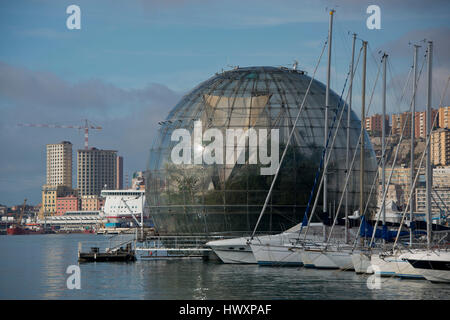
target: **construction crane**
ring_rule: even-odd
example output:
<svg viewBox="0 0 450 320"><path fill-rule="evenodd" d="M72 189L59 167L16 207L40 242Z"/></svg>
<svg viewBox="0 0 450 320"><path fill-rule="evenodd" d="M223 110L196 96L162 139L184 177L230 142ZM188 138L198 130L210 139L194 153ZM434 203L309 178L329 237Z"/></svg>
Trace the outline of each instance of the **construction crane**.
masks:
<svg viewBox="0 0 450 320"><path fill-rule="evenodd" d="M22 218L23 218L26 206L27 199L25 197L20 213L17 223L20 226L22 223Z"/></svg>
<svg viewBox="0 0 450 320"><path fill-rule="evenodd" d="M27 199L25 199L21 209L20 212L18 219L7 229L7 234L10 235L20 235L27 234L28 232L22 225L22 219L24 215Z"/></svg>
<svg viewBox="0 0 450 320"><path fill-rule="evenodd" d="M84 129L84 146L87 151L88 149L88 143L89 129L100 130L103 128L99 126L96 126L91 123L86 119L85 121L84 119L84 126L67 125L47 124L27 124L19 123L18 126L28 127L32 127L53 128L65 128L80 129Z"/></svg>

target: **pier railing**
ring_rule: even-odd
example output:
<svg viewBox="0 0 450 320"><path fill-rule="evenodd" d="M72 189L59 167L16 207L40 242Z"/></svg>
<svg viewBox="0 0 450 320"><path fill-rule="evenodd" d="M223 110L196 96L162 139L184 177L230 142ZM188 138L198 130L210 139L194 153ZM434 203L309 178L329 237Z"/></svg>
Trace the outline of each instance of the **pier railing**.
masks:
<svg viewBox="0 0 450 320"><path fill-rule="evenodd" d="M78 243L78 251L80 252L84 250L90 250L90 248L98 248L102 252L108 252L116 250L122 247L125 248L127 244L132 244L133 246L136 238L134 234L118 234L105 239L104 237L98 240L94 240L82 241Z"/></svg>
<svg viewBox="0 0 450 320"><path fill-rule="evenodd" d="M210 241L227 239L228 238L235 238L231 236L173 236L150 236L143 241L135 243L137 248L159 248L182 249L196 249L207 248L206 243Z"/></svg>

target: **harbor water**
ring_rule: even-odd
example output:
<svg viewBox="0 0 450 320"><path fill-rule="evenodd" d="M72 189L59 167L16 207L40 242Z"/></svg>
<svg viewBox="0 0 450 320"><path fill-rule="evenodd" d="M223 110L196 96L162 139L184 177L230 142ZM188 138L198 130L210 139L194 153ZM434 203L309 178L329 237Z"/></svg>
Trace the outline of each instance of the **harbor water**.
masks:
<svg viewBox="0 0 450 320"><path fill-rule="evenodd" d="M403 280L395 278L381 278L380 289L369 289L367 283L369 275L360 275L347 271L325 270L285 267L263 267L256 265L228 265L215 261L204 261L198 259L145 261L138 261L131 263L77 263L78 242L107 240L106 236L90 234L51 234L45 235L0 236L0 299L168 299L172 300L185 299L205 300L296 299L322 300L327 299L381 299L386 300L401 299L450 299L450 284L434 284L424 280ZM71 274L65 273L70 265L79 265L81 273L81 289L68 289L66 281Z"/></svg>

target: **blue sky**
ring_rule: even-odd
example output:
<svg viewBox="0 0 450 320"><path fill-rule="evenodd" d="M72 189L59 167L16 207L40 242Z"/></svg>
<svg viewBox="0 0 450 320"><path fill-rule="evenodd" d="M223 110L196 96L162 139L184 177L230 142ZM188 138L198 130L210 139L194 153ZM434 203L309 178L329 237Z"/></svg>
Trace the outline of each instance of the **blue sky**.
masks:
<svg viewBox="0 0 450 320"><path fill-rule="evenodd" d="M218 71L235 66L267 65L290 66L297 59L301 69L312 72L327 35L328 23L327 8L336 8L334 29L332 90L341 93L350 60L351 33L356 32L359 38L369 41L368 74L368 89L373 87L382 49L390 55L390 73L388 77L388 109L392 112L404 111L408 105L398 105L397 100L412 61L412 47L408 43L416 43L425 38L435 41L433 101L437 104L450 70L450 1L359 1L355 0L331 1L236 1L190 0L158 1L153 0L105 1L16 1L0 2L0 145L2 152L0 159L0 203L10 205L22 202L25 197L33 204L39 203L41 186L45 181L45 144L68 140L74 143L74 151L83 146L83 133L68 129L39 129L18 127L16 123L45 123L80 124L86 117L105 128L90 135L90 144L99 148L118 150L125 159L125 170L130 176L133 171L145 169L149 149L157 129L157 124L186 92ZM81 9L81 30L67 30L66 25L66 7L76 3ZM366 28L367 8L371 3L381 7L381 30L370 30ZM379 85L375 92L371 114L380 110ZM419 110L424 108L425 86L422 81L419 85ZM355 80L355 111L359 114L358 105L360 88L358 75ZM323 62L317 78L324 83L326 66ZM449 104L449 94L443 104Z"/></svg>

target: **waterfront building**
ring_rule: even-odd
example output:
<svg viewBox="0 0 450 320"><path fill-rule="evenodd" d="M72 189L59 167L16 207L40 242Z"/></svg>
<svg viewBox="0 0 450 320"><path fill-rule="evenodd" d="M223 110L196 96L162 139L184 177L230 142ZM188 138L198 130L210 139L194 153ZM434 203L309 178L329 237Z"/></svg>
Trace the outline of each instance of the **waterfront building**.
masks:
<svg viewBox="0 0 450 320"><path fill-rule="evenodd" d="M439 121L438 121L440 129L441 128L450 128L450 106L445 106L447 107L440 107L438 113L439 111Z"/></svg>
<svg viewBox="0 0 450 320"><path fill-rule="evenodd" d="M40 217L56 214L57 212L57 197L65 197L71 195L76 195L76 190L72 189L72 144L68 141L62 141L61 143L55 144L46 144L46 184L42 186L42 204L39 213Z"/></svg>
<svg viewBox="0 0 450 320"><path fill-rule="evenodd" d="M441 166L445 166L450 165L450 128L440 128L433 131L431 135L431 161L433 165Z"/></svg>
<svg viewBox="0 0 450 320"><path fill-rule="evenodd" d="M77 150L77 184L80 196L94 195L99 196L102 189L115 188L117 183L117 151L113 150L100 150L96 148Z"/></svg>
<svg viewBox="0 0 450 320"><path fill-rule="evenodd" d="M150 150L150 157L145 175L146 195L151 217L159 233L209 234L214 233L249 233L254 229L269 190L274 175L261 174L261 170L270 167L268 163L245 161L218 162L210 164L189 162L175 163L171 158L172 149L180 142L174 140L172 136L178 128L194 137L194 127L203 132L210 128L217 129L224 138L231 129L242 129L243 136L251 131L263 134L269 147L272 129L279 134L279 145L274 144L281 157L311 79L302 70L270 67L239 67L232 70L219 73L197 86L182 98L170 112L165 120L160 122L159 132ZM297 124L271 196L258 226L258 232L276 232L287 229L302 221L322 154L325 137L325 98L326 86L314 80ZM337 133L336 141L330 156L327 178L327 201L323 209L322 198L316 213L323 218L329 218L333 207L338 205L346 175L346 125L341 125ZM369 137L365 131L365 146L364 195L367 200L371 185L377 169L376 160ZM359 208L360 157L358 148L352 176L349 181L349 212L353 212ZM342 119L347 119L347 107L337 94L330 90L328 113L328 124L331 129L333 116L345 106ZM350 115L350 155L354 154L362 124L357 115L352 111ZM194 141L194 153L207 149L208 142L204 140L200 146ZM376 205L375 196L368 206L373 209ZM245 159L250 152L247 141L245 147ZM235 151L233 147L223 146L229 150ZM344 205L339 214L344 215Z"/></svg>
<svg viewBox="0 0 450 320"><path fill-rule="evenodd" d="M382 118L383 118L381 114L375 114L365 119L365 125L366 131L370 133L372 135L381 136L382 132L383 121ZM387 114L385 117L385 121L386 135L390 134L389 133L390 128L389 121L389 117Z"/></svg>
<svg viewBox="0 0 450 320"><path fill-rule="evenodd" d="M74 194L63 197L57 197L56 202L56 215L61 216L59 215L63 215L68 211L76 211L80 210L80 200L77 195Z"/></svg>
<svg viewBox="0 0 450 320"><path fill-rule="evenodd" d="M62 141L61 143L55 144L46 144L47 155L46 168L47 166L46 183L48 185L61 185L66 186L72 188L72 144L68 141Z"/></svg>
<svg viewBox="0 0 450 320"><path fill-rule="evenodd" d="M104 204L104 198L100 196L94 195L85 195L80 197L81 206L81 210L84 211L96 211L101 210Z"/></svg>
<svg viewBox="0 0 450 320"><path fill-rule="evenodd" d="M49 227L56 228L60 230L71 231L79 231L88 229L98 227L104 224L106 220L103 215L100 211L81 211L67 211L62 215L56 215L48 217L43 222L42 218L39 222L44 223Z"/></svg>
<svg viewBox="0 0 450 320"><path fill-rule="evenodd" d="M68 186L60 185L43 185L42 190L42 205L40 214L41 218L43 216L53 215L57 213L57 199L60 198L66 197L71 195L75 196L77 195L77 191Z"/></svg>

